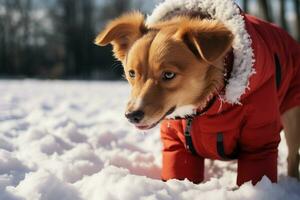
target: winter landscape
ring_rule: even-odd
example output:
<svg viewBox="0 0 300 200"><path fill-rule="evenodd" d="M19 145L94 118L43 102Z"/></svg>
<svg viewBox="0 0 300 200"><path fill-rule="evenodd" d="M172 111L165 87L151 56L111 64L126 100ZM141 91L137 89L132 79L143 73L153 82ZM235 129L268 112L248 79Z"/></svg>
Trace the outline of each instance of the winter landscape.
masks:
<svg viewBox="0 0 300 200"><path fill-rule="evenodd" d="M231 199L255 200L268 199L280 199L293 200L300 199L300 182L286 176L286 161L287 151L284 136L279 149L279 184L272 184L267 178L263 178L256 186L246 183L239 188L235 188L236 168L236 162L206 161L206 181L202 184L196 185L186 180L182 181L173 180L166 182L160 181L161 156L160 152L161 146L158 128L145 132L138 131L126 121L123 113L129 92L129 88L125 82L91 82L69 81L38 81L34 80L16 81L9 81L1 80L0 86L0 200L7 200L140 200L156 200Z"/></svg>

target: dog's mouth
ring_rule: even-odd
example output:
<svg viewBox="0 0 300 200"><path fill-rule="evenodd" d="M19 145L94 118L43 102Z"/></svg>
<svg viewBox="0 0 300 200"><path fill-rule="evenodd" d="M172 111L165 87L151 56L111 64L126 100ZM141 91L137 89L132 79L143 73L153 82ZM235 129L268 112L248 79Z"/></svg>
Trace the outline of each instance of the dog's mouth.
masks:
<svg viewBox="0 0 300 200"><path fill-rule="evenodd" d="M176 107L177 106L174 106L170 108L158 121L154 123L149 125L145 125L135 124L135 127L141 130L148 130L153 128L163 120L166 116L171 114L175 111Z"/></svg>
<svg viewBox="0 0 300 200"><path fill-rule="evenodd" d="M178 120L183 119L188 119L188 118L203 114L204 113L212 106L216 99L216 96L211 94L207 99L205 103L203 103L201 109L197 110L190 114L188 114L184 116L176 116L173 118L169 118L172 119ZM152 124L148 125L144 124L135 124L136 128L137 128L141 130L148 130L153 128L163 120L166 116L170 115L176 110L176 106L173 106L156 122Z"/></svg>

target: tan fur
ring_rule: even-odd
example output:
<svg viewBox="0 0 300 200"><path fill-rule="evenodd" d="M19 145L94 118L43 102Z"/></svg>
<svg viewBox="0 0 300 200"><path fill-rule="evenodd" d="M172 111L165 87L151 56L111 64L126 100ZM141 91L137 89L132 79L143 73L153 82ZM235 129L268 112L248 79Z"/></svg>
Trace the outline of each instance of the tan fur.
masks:
<svg viewBox="0 0 300 200"><path fill-rule="evenodd" d="M139 124L148 125L155 124L163 118L170 108L188 105L194 105L197 107L204 107L212 94L222 87L224 83L223 70L223 58L230 48L233 38L231 32L220 23L216 21L193 19L186 17L175 17L170 21L162 22L151 27L144 27L147 31L141 31L144 25L143 16L139 13L135 12L131 14L127 14L111 22L105 29L96 39L96 44L103 45L110 43L114 46L113 50L117 58L123 63L126 76L132 88L131 100L128 102L127 112L131 112L137 110L143 110L145 113L145 118ZM170 81L162 81L162 75L165 72L172 72L176 73L175 79ZM130 70L134 70L136 74L136 78L130 78L128 74Z"/></svg>
<svg viewBox="0 0 300 200"><path fill-rule="evenodd" d="M288 175L295 178L299 179L299 166L300 158L299 160L300 139L300 107L296 107L289 110L285 113L282 116L282 120L288 148L288 159L287 157L288 165Z"/></svg>
<svg viewBox="0 0 300 200"><path fill-rule="evenodd" d="M139 12L132 12L124 15L110 22L106 28L97 36L95 40L95 44L102 46L104 46L110 43L113 45L115 56L118 59L122 61L125 56L127 51L138 38L142 37L143 33L146 29L144 23L144 16Z"/></svg>
<svg viewBox="0 0 300 200"><path fill-rule="evenodd" d="M156 29L161 29L166 26L175 27L179 27L174 37L181 40L185 38L195 45L199 53L204 60L209 63L213 63L216 60L220 59L227 51L231 46L232 41L233 37L232 33L222 24L217 21L207 20L195 19L191 19L187 17L183 16L178 16L180 17L175 17L171 20L166 22L162 22L152 27Z"/></svg>

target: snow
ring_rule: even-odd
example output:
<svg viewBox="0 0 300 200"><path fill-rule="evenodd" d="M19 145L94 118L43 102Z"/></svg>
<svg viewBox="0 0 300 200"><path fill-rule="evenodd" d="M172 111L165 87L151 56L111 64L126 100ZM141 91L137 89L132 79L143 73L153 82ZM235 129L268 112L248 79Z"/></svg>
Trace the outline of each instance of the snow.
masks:
<svg viewBox="0 0 300 200"><path fill-rule="evenodd" d="M287 149L284 141L280 144L279 169L279 184L272 184L267 178L263 178L256 186L246 183L239 188L235 188L236 168L236 162L206 161L206 181L202 184L196 185L186 180L182 181L174 180L163 182L159 180L161 165L161 145L158 127L146 133L141 133L128 123L124 116L124 111L129 91L127 84L123 82L112 82L40 81L33 80L17 81L9 81L1 80L0 86L0 200L55 200L59 199L70 200L159 200L228 199L258 200L263 199L300 199L300 182L286 176L286 163Z"/></svg>

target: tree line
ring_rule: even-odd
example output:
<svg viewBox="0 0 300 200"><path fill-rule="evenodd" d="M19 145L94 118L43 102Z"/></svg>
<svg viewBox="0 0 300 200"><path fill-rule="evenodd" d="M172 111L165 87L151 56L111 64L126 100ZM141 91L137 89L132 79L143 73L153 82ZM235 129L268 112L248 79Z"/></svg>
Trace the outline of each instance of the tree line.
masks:
<svg viewBox="0 0 300 200"><path fill-rule="evenodd" d="M242 6L244 11L258 16L270 22L276 23L289 32L294 36L294 38L300 41L300 0L242 0ZM252 6L252 10L250 4L257 4L256 7Z"/></svg>
<svg viewBox="0 0 300 200"><path fill-rule="evenodd" d="M46 2L42 0L0 0L0 77L26 77L49 78L72 78L87 79L91 78L100 79L113 79L118 77L122 69L118 68L110 69L111 65L116 62L111 55L110 47L103 48L99 48L94 45L93 41L98 30L104 24L106 20L116 17L119 13L123 13L131 8L130 0L111 0L102 5L95 0L54 0Z"/></svg>
<svg viewBox="0 0 300 200"><path fill-rule="evenodd" d="M17 77L53 78L76 79L119 79L122 72L120 65L111 55L111 47L100 48L94 45L93 41L100 28L109 20L129 10L136 9L142 9L146 11L152 10L153 4L145 7L145 3L141 0L112 0L108 1L94 0L51 0L47 1L39 0L0 0L0 78ZM299 0L241 0L240 2L243 9L248 12L258 15L269 21L279 23L282 27L291 32L300 41L300 23ZM295 17L293 23L289 19L289 12L293 12ZM278 4L279 12L274 12L274 3ZM260 9L252 9L253 5ZM291 4L293 10L290 10Z"/></svg>

